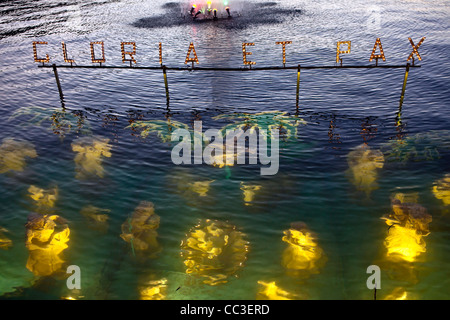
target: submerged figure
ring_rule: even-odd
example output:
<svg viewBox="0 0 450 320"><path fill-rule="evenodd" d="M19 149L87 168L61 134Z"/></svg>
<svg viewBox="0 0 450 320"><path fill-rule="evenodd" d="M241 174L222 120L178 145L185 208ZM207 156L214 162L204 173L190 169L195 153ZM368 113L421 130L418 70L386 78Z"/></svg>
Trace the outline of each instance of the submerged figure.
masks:
<svg viewBox="0 0 450 320"><path fill-rule="evenodd" d="M260 190L263 187L260 185L245 185L244 182L241 182L241 186L240 188L243 192L243 196L245 205L248 206L252 205L252 203L255 197L256 193L256 191Z"/></svg>
<svg viewBox="0 0 450 320"><path fill-rule="evenodd" d="M47 190L31 185L28 190L30 198L34 200L36 204L39 209L51 208L54 207L55 201L57 200L58 194L58 188L56 187L51 188Z"/></svg>
<svg viewBox="0 0 450 320"><path fill-rule="evenodd" d="M436 198L442 200L445 206L449 206L450 204L450 175L448 172L443 178L435 182L433 187L432 190L433 193Z"/></svg>
<svg viewBox="0 0 450 320"><path fill-rule="evenodd" d="M104 169L102 165L103 157L111 157L111 151L112 146L109 142L109 139L105 138L84 137L78 139L72 143L72 150L77 153L74 160L76 164L76 179L85 179L96 176L102 178L104 177Z"/></svg>
<svg viewBox="0 0 450 320"><path fill-rule="evenodd" d="M13 244L12 240L11 240L4 235L3 233L8 232L8 230L1 227L0 228L0 249L7 250L13 245Z"/></svg>
<svg viewBox="0 0 450 320"><path fill-rule="evenodd" d="M258 281L258 283L261 287L257 294L256 300L295 300L299 298L299 296L284 290L277 286L275 281L271 282Z"/></svg>
<svg viewBox="0 0 450 320"><path fill-rule="evenodd" d="M9 171L23 171L26 165L26 158L37 158L37 153L32 143L25 141L12 138L4 138L0 147L0 174L5 173Z"/></svg>
<svg viewBox="0 0 450 320"><path fill-rule="evenodd" d="M135 210L132 216L125 221L121 226L122 232L120 236L122 239L131 244L133 252L137 251L149 253L153 256L161 250L160 246L157 240L158 235L157 230L159 227L160 221L160 217L154 213L154 204L143 200Z"/></svg>
<svg viewBox="0 0 450 320"><path fill-rule="evenodd" d="M430 233L428 225L433 220L424 207L416 203L408 203L402 202L395 196L392 202L392 213L383 217L389 227L387 236L385 240L385 246L387 250L387 258L392 261L401 261L412 262L418 259L419 256L426 251L426 244L423 238Z"/></svg>
<svg viewBox="0 0 450 320"><path fill-rule="evenodd" d="M282 257L282 265L286 270L289 275L303 278L308 277L312 274L316 274L319 273L319 269L325 264L326 258L322 249L318 246L315 235L308 229L305 223L301 222L295 222L291 224L290 229L284 231L284 237L281 239L289 245L284 251Z"/></svg>
<svg viewBox="0 0 450 320"><path fill-rule="evenodd" d="M188 233L187 238L181 242L181 252L186 268L186 273L199 276L204 279L203 282L210 285L216 285L228 282L228 277L236 274L237 271L242 268L247 258L247 253L249 249L248 243L244 238L245 235L236 229L236 227L221 221L207 219L202 221Z"/></svg>
<svg viewBox="0 0 450 320"><path fill-rule="evenodd" d="M347 161L350 169L346 172L349 174L351 183L354 184L359 191L364 191L368 197L374 189L378 188L377 180L378 176L377 170L384 166L384 157L382 152L378 150L371 150L368 145L362 144L349 153L347 157Z"/></svg>
<svg viewBox="0 0 450 320"><path fill-rule="evenodd" d="M141 286L140 290L140 300L163 300L166 298L167 292L167 279L163 278L164 279L155 280L151 280L144 283L145 284Z"/></svg>
<svg viewBox="0 0 450 320"><path fill-rule="evenodd" d="M90 205L83 207L80 213L83 216L89 221L89 225L90 227L94 227L94 229L103 229L107 228L110 210L108 209L104 209L100 208Z"/></svg>
<svg viewBox="0 0 450 320"><path fill-rule="evenodd" d="M26 246L29 251L29 256L26 267L37 276L48 276L67 272L64 268L65 262L62 256L63 251L68 247L69 236L70 232L65 220L56 215L43 215L33 214L28 219L26 226Z"/></svg>

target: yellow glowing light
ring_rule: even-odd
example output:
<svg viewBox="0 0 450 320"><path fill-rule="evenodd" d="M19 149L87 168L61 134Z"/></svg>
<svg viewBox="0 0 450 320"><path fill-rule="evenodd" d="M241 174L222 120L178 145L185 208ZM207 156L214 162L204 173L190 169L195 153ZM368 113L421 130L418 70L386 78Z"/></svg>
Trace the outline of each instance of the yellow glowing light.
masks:
<svg viewBox="0 0 450 320"><path fill-rule="evenodd" d="M67 53L66 45L63 41L61 44L62 44L62 48L64 60L67 63L74 63L75 61L76 60L70 59L69 60Z"/></svg>
<svg viewBox="0 0 450 320"><path fill-rule="evenodd" d="M368 197L372 191L378 188L377 180L378 176L377 170L384 166L384 156L382 152L378 150L371 150L369 146L365 144L362 144L350 152L347 157L347 160L349 167L348 173L350 181L356 186L357 190L364 191Z"/></svg>
<svg viewBox="0 0 450 320"><path fill-rule="evenodd" d="M288 243L288 246L283 253L282 258L282 266L287 269L288 272L296 276L319 273L319 270L325 261L325 256L323 250L318 245L315 237L307 228L303 222L291 223L291 228L283 232L284 234L282 241Z"/></svg>
<svg viewBox="0 0 450 320"><path fill-rule="evenodd" d="M258 281L258 283L262 288L258 291L257 298L259 300L293 300L299 297L289 292L282 289L277 286L275 281L271 282Z"/></svg>
<svg viewBox="0 0 450 320"><path fill-rule="evenodd" d="M397 257L401 259L406 261L411 262L415 261L418 256L426 251L426 244L423 239L422 235L418 234L415 229L404 227L397 225L393 225L389 230L389 234L385 240L385 245L387 249L387 254L388 258L396 259Z"/></svg>
<svg viewBox="0 0 450 320"><path fill-rule="evenodd" d="M162 300L166 298L167 290L167 279L163 278L164 279L149 281L147 282L141 287L140 292L140 300Z"/></svg>
<svg viewBox="0 0 450 320"><path fill-rule="evenodd" d="M48 44L48 42L42 41L34 41L33 43L33 47L34 61L36 62L43 63L47 63L51 60L50 59L47 53L45 58L38 58L37 49L37 45L40 44Z"/></svg>
<svg viewBox="0 0 450 320"><path fill-rule="evenodd" d="M37 153L33 144L27 141L19 140L12 138L4 138L0 147L0 174L5 173L9 171L23 171L26 165L26 158L37 158Z"/></svg>
<svg viewBox="0 0 450 320"><path fill-rule="evenodd" d="M29 197L35 201L39 208L40 207L45 207L49 208L54 207L54 204L57 199L58 195L58 189L57 187L47 190L31 185L28 190L29 194Z"/></svg>
<svg viewBox="0 0 450 320"><path fill-rule="evenodd" d="M134 56L136 53L136 43L134 42L121 42L121 49L122 59L123 63L128 62L134 62L135 64L137 63L134 57ZM130 51L125 51L125 45L132 45L133 47L133 51L129 52ZM126 59L126 55L130 55L130 59Z"/></svg>
<svg viewBox="0 0 450 320"><path fill-rule="evenodd" d="M162 44L160 41L159 46L159 62L161 66L163 64L162 53Z"/></svg>
<svg viewBox="0 0 450 320"><path fill-rule="evenodd" d="M286 64L286 44L292 44L292 41L283 41L279 42L276 42L277 45L282 45L282 50L283 64Z"/></svg>
<svg viewBox="0 0 450 320"><path fill-rule="evenodd" d="M188 189L199 195L201 197L205 197L207 194L210 188L210 184L214 182L216 180L210 180L208 181L202 181L190 182L188 185Z"/></svg>
<svg viewBox="0 0 450 320"><path fill-rule="evenodd" d="M196 275L202 277L204 283L211 285L216 285L227 282L228 277L234 275L238 270L242 268L244 263L247 258L248 246L248 242L244 239L245 235L236 229L236 227L225 222L210 220L201 220L198 225L191 230L181 244L181 255L183 258L186 269L186 273Z"/></svg>
<svg viewBox="0 0 450 320"><path fill-rule="evenodd" d="M255 195L256 195L256 191L260 190L262 186L258 185L244 185L244 182L241 182L241 186L240 188L243 192L245 205L249 206L254 199Z"/></svg>
<svg viewBox="0 0 450 320"><path fill-rule="evenodd" d="M193 42L191 42L189 47L185 61L185 65L186 64L189 62L196 62L198 65L199 63L198 59ZM194 58L192 58L190 57L191 51L194 55Z"/></svg>
<svg viewBox="0 0 450 320"><path fill-rule="evenodd" d="M377 38L372 51L369 61L370 63L375 57L375 59L382 58L383 61L387 60L385 58L385 57L382 46L380 39L381 38ZM376 49L378 45L380 49L380 54L375 55Z"/></svg>
<svg viewBox="0 0 450 320"><path fill-rule="evenodd" d="M2 233L7 232L9 231L4 228L0 227L0 249L7 250L13 245L13 242Z"/></svg>
<svg viewBox="0 0 450 320"><path fill-rule="evenodd" d="M29 256L26 267L37 276L49 276L55 274L65 274L64 266L65 262L62 256L63 251L68 247L67 243L69 239L70 230L63 219L56 215L32 215L28 220L26 227L26 246L29 251Z"/></svg>
<svg viewBox="0 0 450 320"><path fill-rule="evenodd" d="M93 222L100 223L104 223L108 221L109 217L108 213L110 213L110 209L103 209L90 205L83 207L81 211L79 213Z"/></svg>
<svg viewBox="0 0 450 320"><path fill-rule="evenodd" d="M103 41L97 41L95 42L90 42L90 46L91 56L92 63L105 63L106 59L105 60L104 43ZM95 56L95 52L94 47L95 44L100 44L101 46L102 53L102 57L101 59L97 59Z"/></svg>
<svg viewBox="0 0 450 320"><path fill-rule="evenodd" d="M253 46L256 44L252 43L242 43L243 61L244 65L254 65L257 63L252 61L247 60L247 56L252 54L253 53L246 50L246 46Z"/></svg>
<svg viewBox="0 0 450 320"><path fill-rule="evenodd" d="M424 42L425 38L426 37L422 37L418 44L416 46L414 43L411 38L408 38L412 47L413 47L413 50L409 56L407 60L408 61L412 58L415 53L417 57L420 61L422 60L420 55L418 51L418 49L423 42Z"/></svg>
<svg viewBox="0 0 450 320"><path fill-rule="evenodd" d="M90 137L84 137L78 139L72 143L72 150L77 153L74 160L76 164L76 179L86 179L95 176L102 178L104 177L104 169L102 165L102 157L111 157L111 153L110 151L112 147L109 143L109 139Z"/></svg>
<svg viewBox="0 0 450 320"><path fill-rule="evenodd" d="M349 54L351 51L351 41L341 41L337 42L336 60L336 63L339 63L340 59L340 54ZM346 44L347 46L347 50L342 50L340 49L340 45L343 45L341 44Z"/></svg>
<svg viewBox="0 0 450 320"><path fill-rule="evenodd" d="M387 296L386 296L384 300L408 300L408 293L402 288L395 288L392 293Z"/></svg>
<svg viewBox="0 0 450 320"><path fill-rule="evenodd" d="M121 227L122 232L120 236L124 240L132 245L134 250L148 253L152 256L156 255L161 249L157 239L158 235L157 230L159 228L160 218L154 211L154 206L152 202L142 201L133 213L133 215L124 222Z"/></svg>
<svg viewBox="0 0 450 320"><path fill-rule="evenodd" d="M432 186L432 191L435 197L443 201L444 205L449 206L450 204L450 174L446 174L443 178L435 182L433 188Z"/></svg>

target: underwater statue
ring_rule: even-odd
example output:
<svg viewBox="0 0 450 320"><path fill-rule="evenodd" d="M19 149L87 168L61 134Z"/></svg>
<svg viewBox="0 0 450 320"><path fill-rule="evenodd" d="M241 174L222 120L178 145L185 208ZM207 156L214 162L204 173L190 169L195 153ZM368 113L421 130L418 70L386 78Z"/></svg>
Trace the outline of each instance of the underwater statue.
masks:
<svg viewBox="0 0 450 320"><path fill-rule="evenodd" d="M433 193L436 198L442 200L445 206L450 206L450 175L448 172L443 178L435 182L433 187L432 190Z"/></svg>
<svg viewBox="0 0 450 320"><path fill-rule="evenodd" d="M72 150L77 153L74 160L76 164L76 179L86 179L97 176L103 179L105 170L102 165L103 157L111 157L111 151L112 146L107 138L86 137L82 137L72 143Z"/></svg>
<svg viewBox="0 0 450 320"><path fill-rule="evenodd" d="M29 256L26 267L37 276L61 275L66 273L65 264L62 255L63 251L68 248L67 242L69 241L69 237L70 231L64 219L56 215L49 215L31 214L26 224L26 246L29 252Z"/></svg>
<svg viewBox="0 0 450 320"><path fill-rule="evenodd" d="M259 286L260 284L260 289L257 294L256 299L257 300L296 300L300 298L298 295L289 292L284 290L277 286L275 281L271 282L258 281Z"/></svg>
<svg viewBox="0 0 450 320"><path fill-rule="evenodd" d="M37 158L37 153L32 143L26 141L13 138L4 138L0 147L0 174L5 173L11 171L23 171L26 165L26 158Z"/></svg>
<svg viewBox="0 0 450 320"><path fill-rule="evenodd" d="M384 166L384 157L382 152L378 150L372 150L368 145L364 144L357 147L347 155L347 160L349 167L347 173L351 182L357 189L357 190L365 192L368 197L374 189L375 191L378 187L377 181L378 175L377 171Z"/></svg>
<svg viewBox="0 0 450 320"><path fill-rule="evenodd" d="M39 212L46 209L53 208L57 199L58 195L58 188L56 187L51 188L47 190L31 185L28 189L29 196L35 203L37 207Z"/></svg>
<svg viewBox="0 0 450 320"><path fill-rule="evenodd" d="M158 235L157 230L159 228L160 218L154 211L154 206L152 202L142 201L134 211L131 217L124 222L121 227L122 232L120 236L124 241L131 244L133 252L140 252L148 254L152 257L160 252L161 248L157 239Z"/></svg>
<svg viewBox="0 0 450 320"><path fill-rule="evenodd" d="M80 212L81 215L86 218L89 223L88 226L95 229L106 229L108 226L109 214L111 210L99 208L91 205L86 205L88 206L83 207Z"/></svg>
<svg viewBox="0 0 450 320"><path fill-rule="evenodd" d="M166 298L167 292L167 279L163 278L164 279L155 280L151 280L146 282L141 286L139 291L140 295L140 300L163 300Z"/></svg>
<svg viewBox="0 0 450 320"><path fill-rule="evenodd" d="M426 244L424 240L425 236L429 235L429 223L433 220L424 207L416 203L401 202L396 194L391 202L392 206L392 212L382 218L389 227L387 236L384 243L387 250L387 258L392 261L400 261L413 262L417 260L422 253L426 252Z"/></svg>
<svg viewBox="0 0 450 320"><path fill-rule="evenodd" d="M12 240L11 240L4 235L4 233L8 232L8 230L4 228L0 227L0 249L7 250L11 247L12 247L13 243Z"/></svg>
<svg viewBox="0 0 450 320"><path fill-rule="evenodd" d="M258 191L263 187L260 185L247 185L243 183L245 182L241 182L241 186L240 188L243 192L244 205L248 206L252 205L252 201L253 202L257 192Z"/></svg>
<svg viewBox="0 0 450 320"><path fill-rule="evenodd" d="M249 249L249 243L245 240L245 236L242 232L238 231L236 227L225 222L207 219L200 221L198 225L191 229L186 238L181 242L181 255L184 260L187 274L195 275L203 279L203 283L208 284L212 286L228 282L228 278L236 274L243 266L247 258L247 254Z"/></svg>
<svg viewBox="0 0 450 320"><path fill-rule="evenodd" d="M326 262L326 258L323 250L319 247L315 236L307 227L305 223L301 222L293 222L288 230L283 231L284 235L281 239L289 245L284 251L282 255L282 265L286 270L287 274L295 277L306 278L313 274L318 274Z"/></svg>

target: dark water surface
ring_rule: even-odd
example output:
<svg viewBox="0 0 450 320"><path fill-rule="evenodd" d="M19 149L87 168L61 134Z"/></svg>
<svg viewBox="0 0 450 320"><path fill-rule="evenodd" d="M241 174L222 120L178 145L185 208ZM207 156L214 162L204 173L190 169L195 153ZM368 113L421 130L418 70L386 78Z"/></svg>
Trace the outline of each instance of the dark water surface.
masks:
<svg viewBox="0 0 450 320"><path fill-rule="evenodd" d="M321 1L229 2L235 19L192 24L185 16L189 2L169 3L162 1L42 1L0 1L0 140L11 138L26 140L33 144L38 156L28 160L24 171L0 174L0 227L7 229L3 234L13 241L13 247L0 251L0 296L21 299L75 297L89 299L139 299L141 284L150 279L166 279L166 299L255 299L260 288L258 281L273 282L299 297L311 299L372 299L374 293L366 287L367 267L375 263L382 268L382 288L377 294L381 300L394 292L405 292L410 299L446 299L450 298L449 281L450 219L448 206L431 192L435 183L450 172L450 114L449 1L371 1ZM220 128L233 121L214 117L241 112L281 111L294 116L297 70L238 72L202 71L168 71L171 108L167 110L163 76L160 70L59 69L65 99L66 117L72 123L49 121L52 112L62 110L52 70L40 68L33 60L32 41L48 41L48 46L39 46L39 54L48 53L52 63L63 64L61 41L66 43L70 57L79 65L91 65L89 41L105 41L106 65L121 65L120 41L136 41L138 66L159 66L158 43L162 41L164 64L173 67L183 67L189 43L194 42L200 66L242 67L242 42L254 42L249 59L261 66L281 65L281 48L275 41L294 41L287 47L287 65L334 65L337 41L352 40L351 54L342 55L345 65L367 65L376 38L381 38L387 61L379 64L404 65L412 49L408 36L417 44L422 37L427 37L419 49L422 67L410 70L402 113L397 114L405 69L385 69L301 70L299 117L307 122L299 126L296 137L280 144L280 170L275 177L261 177L258 165L232 166L230 170L206 165L175 166L169 157L173 146L153 133L144 139L128 127L133 121L170 119L192 127L194 120L202 120L204 128ZM26 268L29 253L25 245L25 225L28 215L37 208L27 193L31 184L47 190L57 185L58 197L51 211L67 219L71 234L64 257L68 263L81 266L81 291L75 294L67 289L65 280L37 276ZM180 251L180 243L200 219L216 219L236 226L250 244L245 265L224 284L210 286L187 274ZM387 224L379 218L391 212L391 197L398 193L417 193L419 202L433 218L429 226L430 234L425 237L426 252L399 272L386 261ZM286 243L282 241L283 233L294 221L303 221L316 236L318 244L328 259L319 272L300 279L287 275L281 263ZM130 245L120 238L122 224L142 201L152 202L161 221L158 230L158 241L162 249L156 257L134 255ZM384 167L376 170L378 187L369 194L358 192L348 177L347 154L365 142L373 150L383 150ZM111 157L103 157L104 177L86 180L77 178L73 143L82 136L109 138ZM107 229L97 229L79 212L88 205L110 210ZM206 197L194 197L178 191L181 185L213 179ZM241 182L260 185L262 189L251 205L245 205ZM399 156L393 156L392 145L401 140L406 142Z"/></svg>

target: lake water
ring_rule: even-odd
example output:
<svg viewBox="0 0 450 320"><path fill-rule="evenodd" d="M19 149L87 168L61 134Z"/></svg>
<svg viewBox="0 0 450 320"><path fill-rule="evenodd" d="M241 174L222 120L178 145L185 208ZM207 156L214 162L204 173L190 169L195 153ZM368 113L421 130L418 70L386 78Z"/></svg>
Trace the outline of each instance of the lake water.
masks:
<svg viewBox="0 0 450 320"><path fill-rule="evenodd" d="M193 23L186 13L193 3L156 1L2 1L0 5L0 118L3 167L7 167L8 138L30 143L14 149L13 163L21 164L16 155L29 150L23 171L5 170L0 175L0 222L0 236L13 242L0 251L0 297L10 299L142 299L142 287L154 288L152 297L171 299L255 299L261 296L262 283L276 282L279 298L310 299L373 299L373 291L366 287L368 265L381 267L381 286L376 298L449 299L450 247L449 184L438 184L450 170L450 66L449 1L342 1L228 1L234 19L227 20L223 3L216 4L221 19L216 22ZM280 144L280 168L275 176L260 176L260 165L238 165L220 168L208 165L174 165L171 159L172 144L153 131L145 137L128 126L143 121L171 121L192 128L195 120L201 120L204 129L221 128L240 119L232 118L237 113L256 114L280 111L286 119L303 119ZM344 65L367 65L376 39L380 37L387 60L379 65L404 65L412 49L408 37L416 43L427 37L418 50L423 60L414 62L422 67L410 69L403 107L399 115L399 103L405 69L305 69L301 71L299 113L295 113L297 70L234 72L210 71L167 71L171 105L168 110L162 70L96 69L59 69L65 109L63 113L52 68L39 68L33 59L33 41L48 41L48 45L38 45L39 56L49 55L52 63L65 65L61 51L62 40L77 65L91 65L89 41L105 41L106 66L122 66L120 41L135 41L137 66L159 66L158 43L162 43L164 65L183 68L190 42L194 43L200 67L242 67L242 42L253 42L248 59L256 62L255 67L282 66L280 41L293 41L286 46L288 66L335 65L337 41L351 41L351 54L341 54ZM63 276L43 275L29 266L32 254L26 244L26 222L32 212L46 216L54 214L66 219L70 233L63 265L79 265L81 272L81 290L70 291ZM390 228L381 217L394 211L390 201L401 193L425 209L432 219L417 245L424 251L409 261L387 259L385 241L397 227ZM214 270L204 271L215 258L200 258L205 276L187 272L185 242L194 227L214 220L236 241L236 248L223 253L221 263L228 266L225 283L216 280ZM292 222L302 221L315 236L313 253L322 253L316 268L305 268L294 275L285 266L287 242L281 240ZM135 238L124 240L131 217L142 201L152 202L161 222L156 230L157 254L141 253ZM94 159L86 165L99 170L87 179L80 174L76 147L97 139L108 139L109 151L103 154L100 166ZM352 152L363 144L379 156L376 169L348 167ZM30 196L30 186L58 191L53 205L39 206ZM95 223L81 212L90 205L101 209L95 213L107 215L108 221ZM245 201L244 186L258 186L251 201ZM194 187L196 182L210 182L208 191ZM448 201L432 192L436 185ZM352 173L363 180L360 191Z"/></svg>

